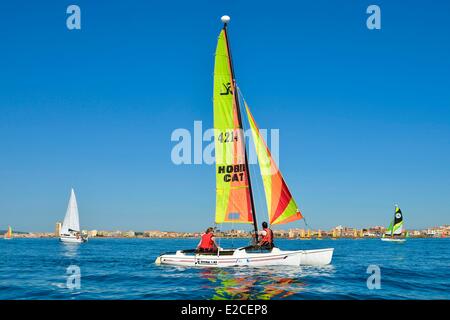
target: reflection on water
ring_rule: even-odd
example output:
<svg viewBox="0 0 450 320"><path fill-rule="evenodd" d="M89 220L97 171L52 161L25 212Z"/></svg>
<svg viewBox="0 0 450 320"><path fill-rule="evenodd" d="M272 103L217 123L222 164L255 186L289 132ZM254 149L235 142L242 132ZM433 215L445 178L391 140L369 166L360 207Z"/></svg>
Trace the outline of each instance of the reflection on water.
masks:
<svg viewBox="0 0 450 320"><path fill-rule="evenodd" d="M204 288L214 290L212 300L234 299L238 300L259 299L265 300L274 299L283 299L295 295L300 295L307 285L306 276L312 273L319 273L323 276L334 272L333 268L317 268L283 267L274 267L270 268L229 268L225 269L215 268L202 269L200 272L202 278L206 279L211 283Z"/></svg>
<svg viewBox="0 0 450 320"><path fill-rule="evenodd" d="M74 258L78 257L79 245L80 244L74 243L67 243L61 242L60 244L62 256L69 258Z"/></svg>

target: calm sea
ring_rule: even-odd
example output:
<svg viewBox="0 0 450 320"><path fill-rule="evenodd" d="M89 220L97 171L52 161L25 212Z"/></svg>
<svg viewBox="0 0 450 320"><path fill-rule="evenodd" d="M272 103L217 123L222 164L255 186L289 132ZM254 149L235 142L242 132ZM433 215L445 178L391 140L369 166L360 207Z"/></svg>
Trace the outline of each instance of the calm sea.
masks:
<svg viewBox="0 0 450 320"><path fill-rule="evenodd" d="M191 248L199 242L194 239L94 239L83 245L65 245L54 239L14 239L10 241L0 240L0 299L450 299L450 239L410 239L405 243L388 243L375 239L353 240L277 240L277 245L283 249L300 249L334 247L335 251L332 265L324 267L293 267L204 269L157 266L153 263L159 253L184 248ZM369 290L367 286L367 267L374 264L380 268L380 289ZM247 245L246 240L221 240L221 247ZM80 276L79 289L75 277L67 274L68 266L79 266Z"/></svg>

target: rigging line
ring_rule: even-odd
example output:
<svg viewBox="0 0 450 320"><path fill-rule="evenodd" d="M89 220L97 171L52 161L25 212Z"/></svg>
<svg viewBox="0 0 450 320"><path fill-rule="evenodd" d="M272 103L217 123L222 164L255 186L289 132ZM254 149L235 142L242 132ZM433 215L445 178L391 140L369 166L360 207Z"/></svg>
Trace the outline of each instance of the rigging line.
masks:
<svg viewBox="0 0 450 320"><path fill-rule="evenodd" d="M313 229L307 222L306 218L304 217L303 216L303 221L306 227L307 227L311 229Z"/></svg>

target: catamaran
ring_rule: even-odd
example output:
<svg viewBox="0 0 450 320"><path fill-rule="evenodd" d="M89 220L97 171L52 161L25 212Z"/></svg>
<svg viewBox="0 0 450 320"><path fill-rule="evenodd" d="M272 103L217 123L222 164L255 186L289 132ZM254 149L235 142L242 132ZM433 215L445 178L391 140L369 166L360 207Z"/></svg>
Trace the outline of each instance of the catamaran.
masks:
<svg viewBox="0 0 450 320"><path fill-rule="evenodd" d="M80 243L85 242L89 239L81 233L80 229L79 220L79 216L76 198L75 193L73 189L71 189L71 193L68 206L64 220L61 228L60 241L67 243Z"/></svg>
<svg viewBox="0 0 450 320"><path fill-rule="evenodd" d="M383 241L399 242L403 242L407 240L403 236L402 238L403 224L403 216L401 210L398 206L399 205L395 205L395 209L394 218L391 222L389 226L386 230L381 239Z"/></svg>
<svg viewBox="0 0 450 320"><path fill-rule="evenodd" d="M12 230L11 226L8 226L8 230L7 231L4 235L4 239L7 240L11 240L13 236Z"/></svg>
<svg viewBox="0 0 450 320"><path fill-rule="evenodd" d="M224 24L219 36L215 56L213 101L214 109L215 148L216 166L216 223L246 223L253 224L255 244L258 240L256 215L246 149L240 105L240 98L243 100L250 126L262 177L270 223L272 225L289 223L303 218L294 199L291 194L259 130L247 104L243 98L236 84L230 50L227 26L230 19L227 15L220 18ZM179 250L175 252L161 255L156 259L155 264L161 264L194 267L265 266L272 265L327 265L332 261L333 248L310 250L285 251L275 247L269 250L264 250L255 245L233 249L220 249L212 253L200 253L195 250Z"/></svg>

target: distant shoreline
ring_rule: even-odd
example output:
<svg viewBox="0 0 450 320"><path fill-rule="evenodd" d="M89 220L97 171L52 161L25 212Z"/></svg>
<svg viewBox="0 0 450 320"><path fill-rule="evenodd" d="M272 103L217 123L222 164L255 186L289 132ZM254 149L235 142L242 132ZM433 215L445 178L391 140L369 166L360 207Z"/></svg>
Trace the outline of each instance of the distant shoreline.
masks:
<svg viewBox="0 0 450 320"><path fill-rule="evenodd" d="M331 230L316 229L318 230L308 229L293 228L286 230L280 230L274 229L273 234L276 239L298 239L302 240L317 239L377 239L388 233L387 229L382 226L375 226L361 229L339 225ZM80 232L91 238L120 239L198 239L202 236L203 232L185 232L153 230L138 231L130 230L125 231L117 230L112 231L108 230L94 230L83 230ZM446 238L450 237L450 225L442 225L440 226L430 227L423 229L413 229L403 230L397 236L412 238ZM21 231L13 232L13 237L18 238L59 238L61 230L61 223L57 222L54 232L25 232ZM230 230L215 230L214 234L217 238L228 239L249 239L253 236L250 231L238 229L232 229Z"/></svg>
<svg viewBox="0 0 450 320"><path fill-rule="evenodd" d="M304 241L313 240L339 240L343 239L352 240L377 239L382 238L379 236L351 237L335 237L335 238L326 236L318 238L318 237L301 238L299 237L291 237L293 238L283 236L279 237L275 237L275 239L292 240L300 240ZM151 237L137 236L133 237L113 236L102 236L100 237L91 237L88 239L144 239L142 240L167 239L179 240L186 239L199 239L199 237L194 236L190 236L182 237L184 236L172 237ZM17 239L57 239L58 241L59 237L55 236L46 235L38 236L40 235L19 234L15 234L13 237ZM433 236L411 236L407 239L446 239L450 238L450 236L439 237ZM249 237L232 237L222 236L218 239L249 239Z"/></svg>

